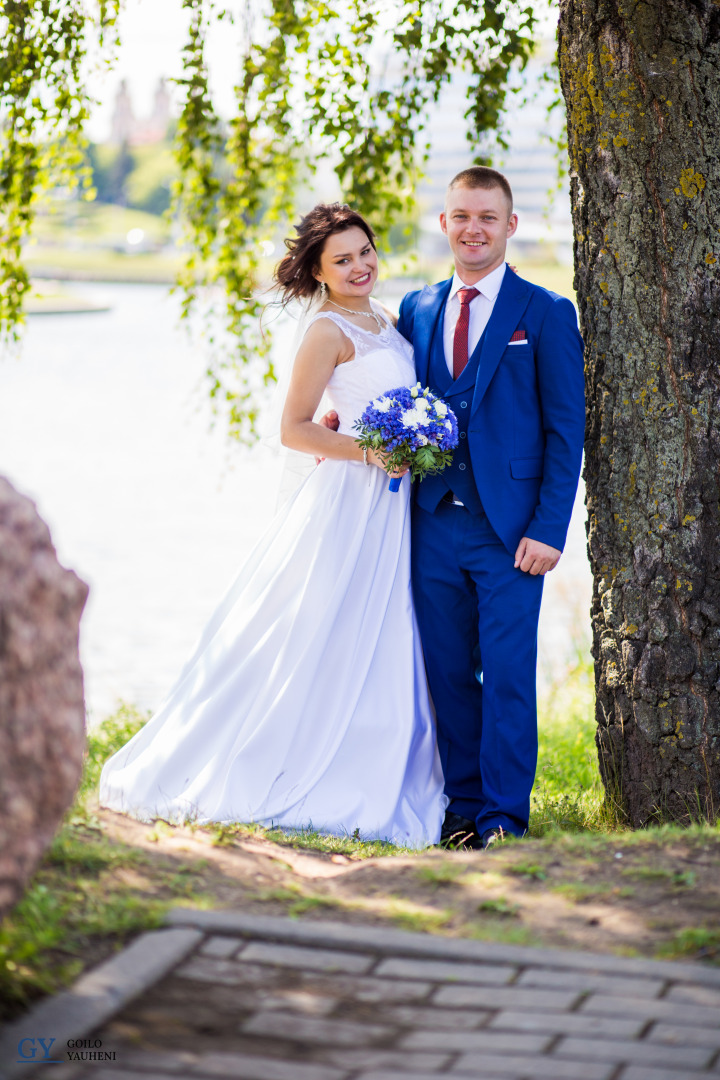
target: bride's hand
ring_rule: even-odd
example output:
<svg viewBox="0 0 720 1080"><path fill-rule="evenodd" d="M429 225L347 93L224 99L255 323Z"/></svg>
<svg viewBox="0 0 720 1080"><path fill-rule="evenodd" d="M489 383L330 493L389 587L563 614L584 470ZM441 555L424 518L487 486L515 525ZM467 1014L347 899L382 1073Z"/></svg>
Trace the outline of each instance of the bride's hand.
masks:
<svg viewBox="0 0 720 1080"><path fill-rule="evenodd" d="M367 457L369 464L373 464L382 469L392 478L398 478L403 476L409 472L409 465L407 464L392 469L387 467L385 460L381 454L369 448Z"/></svg>

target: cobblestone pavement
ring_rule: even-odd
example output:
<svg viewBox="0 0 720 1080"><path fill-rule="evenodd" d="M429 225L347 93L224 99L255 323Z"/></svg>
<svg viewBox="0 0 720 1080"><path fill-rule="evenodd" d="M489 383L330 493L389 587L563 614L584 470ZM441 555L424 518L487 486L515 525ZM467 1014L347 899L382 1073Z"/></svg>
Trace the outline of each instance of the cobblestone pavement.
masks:
<svg viewBox="0 0 720 1080"><path fill-rule="evenodd" d="M46 1004L2 1036L4 1051L19 1036L55 1036L66 1061L68 1032L83 1038L82 1054L97 1056L50 1070L53 1080L136 1080L238 1078L245 1080L429 1080L434 1076L478 1080L692 1080L720 1076L720 969L487 943L322 922L245 916L240 913L177 910L170 916L171 928L148 934L69 993ZM47 1070L16 1064L6 1076L47 1074Z"/></svg>

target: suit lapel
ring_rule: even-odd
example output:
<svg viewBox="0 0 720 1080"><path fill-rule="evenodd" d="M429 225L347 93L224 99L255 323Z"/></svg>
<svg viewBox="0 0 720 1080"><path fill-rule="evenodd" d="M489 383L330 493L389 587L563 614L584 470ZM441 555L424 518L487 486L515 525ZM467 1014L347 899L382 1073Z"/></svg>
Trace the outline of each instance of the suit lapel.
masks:
<svg viewBox="0 0 720 1080"><path fill-rule="evenodd" d="M435 323L431 346L430 362L428 374L429 378L428 384L443 397L449 392L454 380L447 366L444 343L444 305Z"/></svg>
<svg viewBox="0 0 720 1080"><path fill-rule="evenodd" d="M443 310L453 279L445 281L423 289L416 307L413 336L417 377L424 387L428 385L429 377L431 349L434 335L436 331L438 320Z"/></svg>
<svg viewBox="0 0 720 1080"><path fill-rule="evenodd" d="M490 318L487 325L485 333L473 355L479 350L479 367L473 400L471 414L475 412L479 406L511 337L522 317L530 298L530 290L527 284L511 270L507 268Z"/></svg>

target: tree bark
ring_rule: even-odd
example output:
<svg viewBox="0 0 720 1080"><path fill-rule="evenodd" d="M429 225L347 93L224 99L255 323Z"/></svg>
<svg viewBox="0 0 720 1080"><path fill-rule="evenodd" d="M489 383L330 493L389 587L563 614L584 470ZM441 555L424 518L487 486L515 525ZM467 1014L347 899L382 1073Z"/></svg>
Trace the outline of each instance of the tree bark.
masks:
<svg viewBox="0 0 720 1080"><path fill-rule="evenodd" d="M562 89L567 104L572 206L575 236L575 282L586 349L587 411L586 465L589 550L594 579L592 614L596 683L597 744L606 792L634 826L656 819L715 819L720 810L720 294L720 0L562 0L558 38Z"/></svg>

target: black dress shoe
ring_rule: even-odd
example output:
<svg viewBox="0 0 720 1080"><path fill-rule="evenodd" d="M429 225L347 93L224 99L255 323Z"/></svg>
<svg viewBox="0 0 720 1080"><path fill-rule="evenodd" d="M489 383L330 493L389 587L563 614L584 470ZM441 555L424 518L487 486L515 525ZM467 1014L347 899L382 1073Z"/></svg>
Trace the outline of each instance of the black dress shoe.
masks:
<svg viewBox="0 0 720 1080"><path fill-rule="evenodd" d="M504 842L508 835L501 827L498 827L485 830L480 838L480 845L483 850L490 850L498 846Z"/></svg>
<svg viewBox="0 0 720 1080"><path fill-rule="evenodd" d="M476 850L482 848L482 842L479 836L474 822L460 815L447 810L441 830L440 845L450 849L467 849Z"/></svg>

